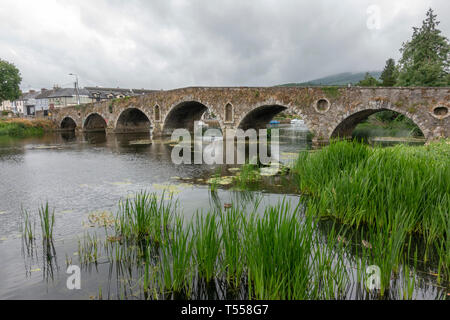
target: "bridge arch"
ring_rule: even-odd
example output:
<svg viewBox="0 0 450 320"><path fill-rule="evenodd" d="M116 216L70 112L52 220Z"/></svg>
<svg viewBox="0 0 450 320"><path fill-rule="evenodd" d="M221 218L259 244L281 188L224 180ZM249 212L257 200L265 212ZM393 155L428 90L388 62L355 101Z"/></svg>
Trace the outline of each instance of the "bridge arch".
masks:
<svg viewBox="0 0 450 320"><path fill-rule="evenodd" d="M360 106L358 109L351 113L343 116L330 134L329 138L347 138L352 137L352 134L357 125L363 122L370 116L377 113L384 111L392 111L399 114L403 115L409 119L418 127L425 138L428 139L429 132L425 127L410 114L391 105L378 108Z"/></svg>
<svg viewBox="0 0 450 320"><path fill-rule="evenodd" d="M103 116L98 113L90 113L86 118L83 125L83 131L90 132L105 132L107 127L107 123Z"/></svg>
<svg viewBox="0 0 450 320"><path fill-rule="evenodd" d="M265 128L276 115L283 111L288 109L288 107L282 105L276 104L269 105L263 105L253 109L247 113L239 120L238 124L238 128L245 130L252 128L253 129L261 129Z"/></svg>
<svg viewBox="0 0 450 320"><path fill-rule="evenodd" d="M151 129L151 117L146 114L145 112L138 108L130 107L125 109L121 112L117 118L115 125L115 133L149 133Z"/></svg>
<svg viewBox="0 0 450 320"><path fill-rule="evenodd" d="M77 126L76 122L72 117L68 116L67 116L63 118L60 124L60 129L62 130L69 131L73 131L75 130Z"/></svg>
<svg viewBox="0 0 450 320"><path fill-rule="evenodd" d="M171 108L165 117L162 131L164 136L171 135L174 130L182 128L194 132L194 122L200 120L204 113L208 110L213 111L213 110L204 104L197 101L193 100L191 101L185 101L178 103Z"/></svg>

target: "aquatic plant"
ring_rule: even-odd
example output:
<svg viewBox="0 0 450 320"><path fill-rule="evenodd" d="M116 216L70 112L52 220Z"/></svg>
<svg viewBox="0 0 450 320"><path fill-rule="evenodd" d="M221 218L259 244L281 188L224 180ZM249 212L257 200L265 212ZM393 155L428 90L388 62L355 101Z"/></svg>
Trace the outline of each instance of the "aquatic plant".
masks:
<svg viewBox="0 0 450 320"><path fill-rule="evenodd" d="M43 240L52 240L53 238L53 232L54 224L55 220L54 211L50 212L48 202L46 204L41 206L39 210L40 224L41 225L42 237Z"/></svg>
<svg viewBox="0 0 450 320"><path fill-rule="evenodd" d="M261 178L259 171L259 167L257 165L248 163L243 165L242 166L240 172L233 178L233 182L234 180L236 186L240 189L244 189L244 190L249 187L254 186Z"/></svg>
<svg viewBox="0 0 450 320"><path fill-rule="evenodd" d="M419 260L427 266L426 255L433 259L438 281L445 278L449 263L447 199L445 193L429 195L424 188L432 188L425 176L440 187L448 188L444 177L437 181L437 172L443 168L448 155L447 146L439 144L417 149L402 147L383 149L371 149L365 145L348 142L333 142L329 147L312 154L302 154L292 174L302 188L308 188L307 202L293 207L288 201L282 201L276 205L260 208L261 198L249 197L247 192L234 192L229 204L223 205L217 193L211 193L211 209L195 215L192 220L184 221L175 200L144 192L137 193L134 198L121 201L112 234L105 228L105 250L109 264L117 271L118 287L117 296L121 298L138 297L146 299L292 299L395 298L412 299L420 282L416 267ZM85 236L79 247L80 258L88 264L97 264L101 248L99 239L95 236ZM366 285L369 267L374 265L380 268L380 290L369 290ZM429 158L428 150L433 153L431 168L426 168L422 162ZM413 191L413 184L425 183L419 187L419 194ZM405 172L405 178L397 177L400 171ZM416 244L417 234L424 240ZM395 185L389 177L398 178ZM419 249L423 242L425 250Z"/></svg>
<svg viewBox="0 0 450 320"><path fill-rule="evenodd" d="M304 153L300 155L293 171L302 192L312 195L307 202L307 213L316 216L333 218L342 223L359 229L368 228L364 234L373 243L372 262L379 264L382 268L382 284L388 287L391 271L398 270L405 242L409 236L416 235L424 239L426 246L422 259L428 262L428 252L437 246L440 259L441 271L448 273L448 249L450 193L450 145L447 140L420 147L397 146L389 148L372 148L356 142L334 141L329 146L315 153L310 154Z"/></svg>
<svg viewBox="0 0 450 320"><path fill-rule="evenodd" d="M195 250L195 261L198 271L199 276L203 278L208 282L214 279L217 275L218 258L219 256L221 241L218 228L218 222L214 213L209 212L205 215L197 214L194 219L194 233L193 238Z"/></svg>
<svg viewBox="0 0 450 320"><path fill-rule="evenodd" d="M164 191L159 201L157 194L150 194L142 192L135 195L134 199L128 199L120 202L119 209L115 222L115 227L118 234L123 237L139 240L150 240L157 245L166 237L168 229L174 217L174 210L177 205L177 202L168 201L164 201L165 195ZM172 199L171 194L169 199Z"/></svg>
<svg viewBox="0 0 450 320"><path fill-rule="evenodd" d="M34 220L32 223L32 220L27 210L21 209L22 215L22 222L21 227L22 237L27 245L31 245L35 238L35 225Z"/></svg>

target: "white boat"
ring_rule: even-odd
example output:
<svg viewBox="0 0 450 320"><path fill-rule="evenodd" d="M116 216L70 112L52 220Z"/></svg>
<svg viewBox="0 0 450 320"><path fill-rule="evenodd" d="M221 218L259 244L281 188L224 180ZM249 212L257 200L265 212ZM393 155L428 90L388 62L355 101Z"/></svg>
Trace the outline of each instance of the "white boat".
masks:
<svg viewBox="0 0 450 320"><path fill-rule="evenodd" d="M197 121L196 124L197 126L202 127L208 127L208 126L205 122L200 120L201 121Z"/></svg>
<svg viewBox="0 0 450 320"><path fill-rule="evenodd" d="M298 119L293 119L292 121L291 119L291 124L296 125L304 125L304 120Z"/></svg>

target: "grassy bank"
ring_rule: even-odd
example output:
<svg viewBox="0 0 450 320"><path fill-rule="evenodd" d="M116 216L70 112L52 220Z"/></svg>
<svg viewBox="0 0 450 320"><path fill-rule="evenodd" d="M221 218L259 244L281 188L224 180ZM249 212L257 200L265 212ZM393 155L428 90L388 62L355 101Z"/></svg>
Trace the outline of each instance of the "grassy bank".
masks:
<svg viewBox="0 0 450 320"><path fill-rule="evenodd" d="M54 125L52 121L48 120L36 120L14 119L0 119L0 136L8 136L21 138L22 137L37 136L41 136L46 132L50 131L54 129Z"/></svg>
<svg viewBox="0 0 450 320"><path fill-rule="evenodd" d="M307 205L307 212L311 215L335 219L343 224L356 229L359 234L369 241L376 250L372 250L373 260L377 265L390 264L384 268L389 271L398 269L403 254L408 250L412 250L410 242L417 240L421 243L421 247L415 247L422 261L426 263L435 258L438 268L437 273L448 277L450 264L450 161L450 140L419 147L411 147L400 145L389 148L372 148L359 143L342 141L332 143L327 147L316 153L301 153L293 172L303 193L310 195Z"/></svg>

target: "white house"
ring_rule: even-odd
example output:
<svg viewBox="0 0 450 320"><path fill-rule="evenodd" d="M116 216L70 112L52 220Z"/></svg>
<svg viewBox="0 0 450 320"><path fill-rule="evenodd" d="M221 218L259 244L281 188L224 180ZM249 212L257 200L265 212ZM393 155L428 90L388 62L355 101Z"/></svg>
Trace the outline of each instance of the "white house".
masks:
<svg viewBox="0 0 450 320"><path fill-rule="evenodd" d="M12 111L12 105L11 101L7 100L4 101L3 100L0 106L0 111Z"/></svg>
<svg viewBox="0 0 450 320"><path fill-rule="evenodd" d="M53 90L52 89L50 94L47 95L48 103L48 109L57 108L78 105L77 96L77 91L73 88L57 88ZM84 104L92 102L89 92L85 89L79 89L78 91L80 102L80 104Z"/></svg>

